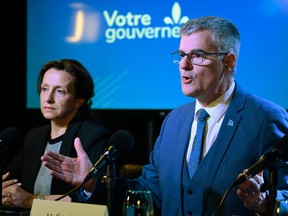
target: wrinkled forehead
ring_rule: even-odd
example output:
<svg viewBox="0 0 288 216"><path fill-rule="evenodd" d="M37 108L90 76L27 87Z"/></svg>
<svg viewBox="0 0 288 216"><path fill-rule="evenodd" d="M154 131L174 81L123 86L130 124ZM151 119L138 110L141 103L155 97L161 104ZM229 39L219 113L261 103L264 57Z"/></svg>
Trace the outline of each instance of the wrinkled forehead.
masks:
<svg viewBox="0 0 288 216"><path fill-rule="evenodd" d="M179 50L181 50L185 52L189 52L193 50L215 51L217 51L217 47L214 42L212 33L210 31L206 30L200 30L202 31L198 31L189 35L183 35L180 40Z"/></svg>
<svg viewBox="0 0 288 216"><path fill-rule="evenodd" d="M45 73L43 77L42 84L47 84L47 85L63 87L71 89L72 88L74 88L74 84L75 80L74 76L73 76L69 73L63 70L56 69L54 68L49 68Z"/></svg>

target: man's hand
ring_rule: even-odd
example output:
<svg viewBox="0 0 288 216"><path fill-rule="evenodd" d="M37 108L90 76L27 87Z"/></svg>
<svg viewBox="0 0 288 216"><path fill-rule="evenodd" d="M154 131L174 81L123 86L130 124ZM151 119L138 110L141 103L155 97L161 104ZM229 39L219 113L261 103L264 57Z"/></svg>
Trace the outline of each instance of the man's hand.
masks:
<svg viewBox="0 0 288 216"><path fill-rule="evenodd" d="M45 151L45 154L41 158L44 166L50 169L50 174L54 177L59 179L74 186L77 186L81 184L92 167L93 165L83 148L81 142L79 138L75 138L74 142L74 146L76 150L77 154L77 158L73 158L56 153L49 151Z"/></svg>
<svg viewBox="0 0 288 216"><path fill-rule="evenodd" d="M262 215L265 215L269 213L269 201L268 196L265 192L261 192L261 185L264 184L263 173L263 171L253 177L238 185L237 196L238 194L239 198L243 201L245 207L249 209L253 210ZM243 173L248 172L245 169Z"/></svg>

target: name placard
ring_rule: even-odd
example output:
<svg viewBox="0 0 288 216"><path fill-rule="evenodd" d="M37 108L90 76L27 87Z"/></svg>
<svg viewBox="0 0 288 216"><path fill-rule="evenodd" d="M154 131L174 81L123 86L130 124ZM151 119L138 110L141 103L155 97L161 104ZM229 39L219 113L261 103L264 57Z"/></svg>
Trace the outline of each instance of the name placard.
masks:
<svg viewBox="0 0 288 216"><path fill-rule="evenodd" d="M30 216L85 216L93 216L97 215L98 216L109 216L107 206L103 205L89 204L83 203L67 202L59 201L43 200L39 200L35 199L33 202L30 214Z"/></svg>

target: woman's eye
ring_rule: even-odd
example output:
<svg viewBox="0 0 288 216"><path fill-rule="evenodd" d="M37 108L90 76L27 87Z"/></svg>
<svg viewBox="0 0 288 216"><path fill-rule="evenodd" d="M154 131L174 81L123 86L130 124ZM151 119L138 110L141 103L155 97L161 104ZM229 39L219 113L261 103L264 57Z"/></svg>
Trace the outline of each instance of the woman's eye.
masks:
<svg viewBox="0 0 288 216"><path fill-rule="evenodd" d="M41 87L41 90L42 92L47 91L48 88L46 87Z"/></svg>
<svg viewBox="0 0 288 216"><path fill-rule="evenodd" d="M66 93L62 90L57 90L58 93L62 94Z"/></svg>

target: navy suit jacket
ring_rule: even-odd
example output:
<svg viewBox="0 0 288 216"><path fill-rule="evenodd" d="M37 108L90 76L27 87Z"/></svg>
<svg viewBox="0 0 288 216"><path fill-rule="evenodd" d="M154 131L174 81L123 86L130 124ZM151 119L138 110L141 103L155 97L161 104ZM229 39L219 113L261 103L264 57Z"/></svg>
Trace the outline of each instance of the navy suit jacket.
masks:
<svg viewBox="0 0 288 216"><path fill-rule="evenodd" d="M35 128L28 132L25 138L23 146L16 158L5 168L4 173L8 171L11 173L11 178L17 178L22 184L22 188L27 191L33 194L35 181L41 165L41 157L44 153L47 142L50 136L50 125L48 125ZM107 146L107 141L111 135L110 131L91 119L80 121L76 119L69 123L69 125L65 133L59 153L71 157L77 157L76 151L74 147L74 139L79 136L84 149L88 155L92 163L96 162L104 151ZM52 178L51 194L64 194L75 187L54 178ZM92 202L103 204L106 204L106 184L98 184L96 189L98 196L96 201L94 197ZM71 195L73 201L79 201L78 197L75 193Z"/></svg>
<svg viewBox="0 0 288 216"><path fill-rule="evenodd" d="M128 188L135 189L142 189L151 190L153 193L155 205L162 210L162 215L183 215L183 204L188 205L193 215L213 215L225 192L237 178L238 174L258 161L262 155L272 150L277 141L286 134L288 133L288 116L286 110L275 104L247 93L236 83L236 87L234 93L233 98L228 108L218 135L213 145L201 162L191 181L192 194L190 203L183 201L183 189L182 184L183 172L183 167L190 136L191 127L194 117L195 101L184 105L170 112L165 119L153 150L150 155L150 164L143 166L142 175L137 179L128 181ZM242 201L238 197L236 193L237 187L234 187L228 195L221 210L221 215L251 215L255 213L245 208ZM279 181L278 186L278 198L287 198L288 194L288 167L287 163L280 162L278 168ZM267 181L269 172L265 169L265 177Z"/></svg>

